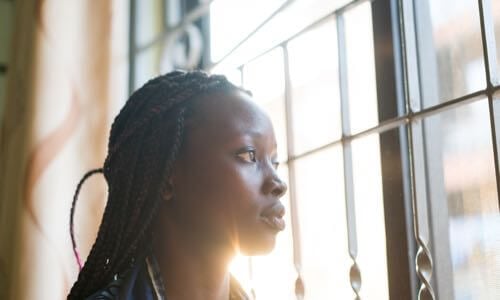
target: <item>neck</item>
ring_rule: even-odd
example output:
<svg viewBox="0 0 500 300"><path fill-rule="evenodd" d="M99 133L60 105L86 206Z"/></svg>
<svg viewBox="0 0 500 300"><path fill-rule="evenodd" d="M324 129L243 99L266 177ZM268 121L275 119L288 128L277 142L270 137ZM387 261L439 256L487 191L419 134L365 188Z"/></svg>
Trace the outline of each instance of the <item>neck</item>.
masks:
<svg viewBox="0 0 500 300"><path fill-rule="evenodd" d="M165 288L167 300L182 300L186 299L195 300L201 299L212 300L225 300L229 299L230 277L228 270L228 266L234 254L234 249L218 249L212 245L202 245L193 239L190 234L182 231L172 223L163 228L160 240L154 247L154 253L158 261Z"/></svg>

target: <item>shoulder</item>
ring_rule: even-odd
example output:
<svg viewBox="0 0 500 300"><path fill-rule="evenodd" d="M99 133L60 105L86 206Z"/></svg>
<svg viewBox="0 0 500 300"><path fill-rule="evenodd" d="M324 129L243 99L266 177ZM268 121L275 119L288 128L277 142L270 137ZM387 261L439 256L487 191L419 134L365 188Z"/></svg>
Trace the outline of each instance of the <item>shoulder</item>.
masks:
<svg viewBox="0 0 500 300"><path fill-rule="evenodd" d="M124 279L123 277L115 277L114 280L105 287L85 299L88 300L103 300L120 299L119 296L120 291L123 285Z"/></svg>
<svg viewBox="0 0 500 300"><path fill-rule="evenodd" d="M237 280L231 274L230 281L230 300L250 300L250 298L246 293Z"/></svg>
<svg viewBox="0 0 500 300"><path fill-rule="evenodd" d="M113 280L103 288L97 291L85 300L114 300L118 299L122 300L141 299L150 300L154 299L149 277L143 263L139 263L123 274L115 276Z"/></svg>

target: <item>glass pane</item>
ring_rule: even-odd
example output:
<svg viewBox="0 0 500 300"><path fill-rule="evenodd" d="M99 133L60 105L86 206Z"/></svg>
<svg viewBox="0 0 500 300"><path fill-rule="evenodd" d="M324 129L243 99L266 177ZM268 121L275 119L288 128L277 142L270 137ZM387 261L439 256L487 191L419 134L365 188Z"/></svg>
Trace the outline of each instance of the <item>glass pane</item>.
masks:
<svg viewBox="0 0 500 300"><path fill-rule="evenodd" d="M500 218L497 194L488 103L484 100L479 100L428 118L424 120L430 191L430 201L432 212L433 236L435 256L434 260L437 266L436 276L449 278L447 286L452 289L456 299L500 299ZM449 261L450 270L443 269L441 265ZM447 251L443 253L443 246Z"/></svg>
<svg viewBox="0 0 500 300"><path fill-rule="evenodd" d="M378 125L378 114L376 89L373 38L373 34L370 3L366 2L348 11L345 15L346 42L348 94L349 102L351 132L357 132Z"/></svg>
<svg viewBox="0 0 500 300"><path fill-rule="evenodd" d="M486 88L485 73L480 26L478 1L472 0L450 0L434 1L426 0L416 2L416 16L420 64L423 106L427 107Z"/></svg>
<svg viewBox="0 0 500 300"><path fill-rule="evenodd" d="M290 42L288 46L289 54L289 66L291 83L292 103L292 124L294 140L294 154L299 154L340 138L341 134L340 99L338 85L338 60L335 23L331 21L304 34Z"/></svg>
<svg viewBox="0 0 500 300"><path fill-rule="evenodd" d="M497 73L500 74L500 0L492 0L493 19L495 31L496 49ZM497 84L500 84L500 78L497 78L498 81Z"/></svg>
<svg viewBox="0 0 500 300"><path fill-rule="evenodd" d="M269 114L273 124L278 145L278 154L279 160L284 161L287 157L286 121L285 116L285 97L284 99L285 85L283 59L283 52L280 47L274 50L245 66L243 70L244 87L252 92L254 100Z"/></svg>
<svg viewBox="0 0 500 300"><path fill-rule="evenodd" d="M256 56L256 54L261 53L291 37L311 24L321 18L326 16L352 0L296 0L292 1L288 1L286 8L277 14L236 50L221 63L234 67L240 65ZM243 15L239 14L236 23L241 22L247 22L245 18L252 18L247 14ZM226 9L220 13L225 14L224 18L219 20L226 20L231 15L230 11ZM234 25L234 23L226 23L221 24L227 32L228 24ZM215 42L212 36L212 48ZM256 1L245 1L249 3L253 3ZM233 0L224 0L228 2Z"/></svg>
<svg viewBox="0 0 500 300"><path fill-rule="evenodd" d="M0 48L0 63L6 64L8 60L8 54L10 47L13 27L14 17L13 19L14 13L13 1L0 1L0 45L2 45Z"/></svg>
<svg viewBox="0 0 500 300"><path fill-rule="evenodd" d="M348 252L344 188L342 149L338 145L307 156L296 161L296 174L295 189L296 193L299 219L302 266L301 266L305 288L305 299L312 300L337 299L351 299L353 294L349 281L350 259Z"/></svg>
<svg viewBox="0 0 500 300"><path fill-rule="evenodd" d="M136 46L143 46L148 43L154 40L161 33L164 26L164 22L162 13L163 9L163 0L142 0L140 1L136 1L136 20L135 24L136 36L135 35L136 42Z"/></svg>
<svg viewBox="0 0 500 300"><path fill-rule="evenodd" d="M160 56L161 58L160 47L154 46L138 53L135 58L135 65L136 69L134 86L136 90L137 89L147 82L150 79L160 74Z"/></svg>
<svg viewBox="0 0 500 300"><path fill-rule="evenodd" d="M256 0L252 1L238 0L216 0L211 4L210 11L210 23L211 57L212 61L218 61L228 52L249 34L278 8L286 0Z"/></svg>
<svg viewBox="0 0 500 300"><path fill-rule="evenodd" d="M358 139L352 141L352 146L353 175L358 249L358 255L357 260L361 273L362 283L360 291L362 299L389 299L388 292L388 282L385 227L380 155L379 139L379 135L372 135Z"/></svg>

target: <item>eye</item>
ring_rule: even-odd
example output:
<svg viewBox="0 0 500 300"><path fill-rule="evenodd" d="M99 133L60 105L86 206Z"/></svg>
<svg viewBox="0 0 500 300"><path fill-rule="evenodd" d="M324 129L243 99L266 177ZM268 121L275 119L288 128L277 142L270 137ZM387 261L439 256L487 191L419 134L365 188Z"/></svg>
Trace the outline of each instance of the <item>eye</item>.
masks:
<svg viewBox="0 0 500 300"><path fill-rule="evenodd" d="M274 168L277 170L280 164L278 161L273 161L272 163Z"/></svg>
<svg viewBox="0 0 500 300"><path fill-rule="evenodd" d="M255 150L249 149L248 149L238 153L236 155L241 159L247 162L255 163L256 161L256 155Z"/></svg>

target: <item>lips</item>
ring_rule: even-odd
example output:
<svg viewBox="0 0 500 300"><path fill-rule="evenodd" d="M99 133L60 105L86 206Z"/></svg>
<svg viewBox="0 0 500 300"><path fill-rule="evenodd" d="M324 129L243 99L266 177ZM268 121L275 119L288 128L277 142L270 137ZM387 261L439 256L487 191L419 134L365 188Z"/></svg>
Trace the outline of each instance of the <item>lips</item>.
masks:
<svg viewBox="0 0 500 300"><path fill-rule="evenodd" d="M263 213L261 215L261 219L266 225L272 229L277 231L281 231L284 230L285 226L285 221L284 223L283 217L285 213L285 209L283 205L281 203L277 202L277 203L265 209Z"/></svg>

